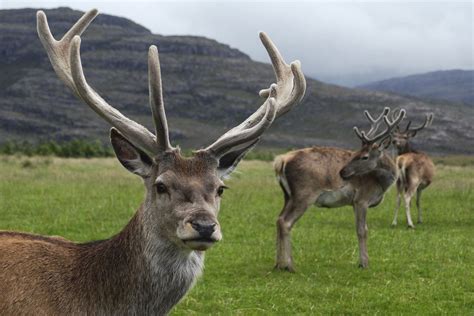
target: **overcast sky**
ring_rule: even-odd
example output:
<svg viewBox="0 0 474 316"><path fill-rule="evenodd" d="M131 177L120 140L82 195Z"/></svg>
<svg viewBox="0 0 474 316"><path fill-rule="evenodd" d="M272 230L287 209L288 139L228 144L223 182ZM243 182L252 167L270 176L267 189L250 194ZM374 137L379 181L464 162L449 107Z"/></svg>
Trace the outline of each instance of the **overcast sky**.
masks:
<svg viewBox="0 0 474 316"><path fill-rule="evenodd" d="M258 39L258 31L263 30L269 34L287 60L300 59L307 75L324 81L351 86L371 81L404 75L446 69L473 69L473 5L471 1L350 1L216 1L42 1L0 0L0 8L42 7L47 8L66 6L85 11L97 7L99 12L126 17L146 27L155 33L166 35L199 35L209 37L239 49L259 61L269 61Z"/></svg>

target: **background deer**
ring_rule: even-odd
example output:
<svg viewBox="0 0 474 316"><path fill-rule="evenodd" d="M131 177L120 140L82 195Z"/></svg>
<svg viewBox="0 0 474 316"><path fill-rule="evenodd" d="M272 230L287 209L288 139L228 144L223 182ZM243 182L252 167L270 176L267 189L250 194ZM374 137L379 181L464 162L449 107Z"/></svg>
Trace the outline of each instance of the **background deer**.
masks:
<svg viewBox="0 0 474 316"><path fill-rule="evenodd" d="M422 210L420 201L422 191L429 186L433 179L435 172L435 167L432 161L427 154L418 151L412 148L410 141L419 131L431 125L433 118L433 113L427 115L423 124L414 128L410 127L411 121L408 122L406 127L402 132L398 126L394 134L393 143L396 146L398 155L396 159L396 163L399 170L399 177L397 181L397 198L394 218L392 223L393 227L397 225L397 219L402 195L404 200L407 220L407 224L409 228L414 228L410 211L411 200L416 191L416 204L418 212L418 223L422 223Z"/></svg>
<svg viewBox="0 0 474 316"><path fill-rule="evenodd" d="M364 112L371 123L371 129L366 133L355 127L354 131L362 142L362 148L356 152L339 148L325 147L312 147L289 152L276 158L274 164L275 171L284 195L284 205L277 221L277 241L276 268L294 271L291 249L290 233L294 224L305 212L311 204L321 207L334 208L346 205L352 205L354 209L357 235L359 241L360 267L368 267L368 257L366 244L367 234L366 216L367 208L376 206L381 202L388 187L395 181L397 169L393 161L384 151L390 144L391 133L405 115L404 109L399 113L397 118L390 122L387 116L390 110L386 107L383 112L377 119L373 119L367 111ZM376 134L383 120L388 127L382 132Z"/></svg>
<svg viewBox="0 0 474 316"><path fill-rule="evenodd" d="M181 156L179 149L171 147L164 108L158 50L154 45L150 47L148 55L150 103L156 132L156 136L141 125L127 118L111 106L86 82L80 59L80 36L97 14L97 10L86 13L58 42L51 35L45 14L41 11L37 12L38 33L54 69L61 80L82 100L113 127L110 134L112 144L118 160L129 171L142 177L146 192L144 201L126 227L116 235L107 240L78 244L62 239L15 232L0 232L0 310L2 314L16 315L23 314L62 315L93 314L131 314L135 315L166 314L189 290L202 270L205 251L222 238L220 226L217 217L224 187L222 177L231 172L246 153L258 142L259 138L275 119L299 103L304 95L306 83L298 61L287 65L267 35L261 32L260 37L271 59L278 83L260 92L266 99L259 109L240 125L230 130L208 147L197 151L189 159Z"/></svg>

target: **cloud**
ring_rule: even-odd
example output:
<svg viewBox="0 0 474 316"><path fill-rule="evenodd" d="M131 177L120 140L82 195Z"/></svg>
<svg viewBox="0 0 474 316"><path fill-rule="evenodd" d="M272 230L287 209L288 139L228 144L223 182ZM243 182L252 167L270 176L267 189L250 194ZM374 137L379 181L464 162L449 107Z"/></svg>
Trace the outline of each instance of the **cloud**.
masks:
<svg viewBox="0 0 474 316"><path fill-rule="evenodd" d="M473 69L473 4L469 2L449 1L411 2L407 1L391 2L318 2L296 1L289 2L209 1L161 1L157 2L145 1L34 1L36 7L70 6L77 9L86 10L96 6L101 12L130 18L157 33L168 35L180 35L185 34L205 36L230 45L247 53L254 59L267 62L268 58L258 39L258 31L264 30L270 35L287 60L300 59L306 74L322 80L347 85L352 85L397 76L443 69ZM32 6L20 1L3 1L2 8Z"/></svg>

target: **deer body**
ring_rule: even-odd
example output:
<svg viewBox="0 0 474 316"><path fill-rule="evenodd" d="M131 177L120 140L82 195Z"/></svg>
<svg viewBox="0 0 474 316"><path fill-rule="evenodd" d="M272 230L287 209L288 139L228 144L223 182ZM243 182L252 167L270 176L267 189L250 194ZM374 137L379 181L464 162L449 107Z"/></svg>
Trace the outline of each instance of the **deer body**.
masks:
<svg viewBox="0 0 474 316"><path fill-rule="evenodd" d="M0 310L6 314L70 315L85 314L108 315L162 315L167 313L188 291L202 271L204 256L203 252L180 249L174 244L147 233L141 218L144 214L140 209L123 231L108 240L82 244L27 234L6 232L0 233L0 283L3 289L12 289L0 295Z"/></svg>
<svg viewBox="0 0 474 316"><path fill-rule="evenodd" d="M304 213L310 205L314 204L318 207L336 208L352 204L356 213L361 215L356 219L356 228L359 239L361 253L360 258L362 267L368 265L368 256L365 244L367 232L365 214L367 208L377 206L383 199L384 194L388 188L396 179L396 167L393 161L386 155L382 158L377 168L369 173L346 180L342 179L339 173L351 160L357 152L337 148L319 147L313 147L290 152L276 158L275 170L285 195L284 207L277 221L277 268L293 270L291 254L290 231L294 224Z"/></svg>
<svg viewBox="0 0 474 316"><path fill-rule="evenodd" d="M361 267L368 267L368 256L366 244L367 235L366 214L368 208L378 205L383 199L384 193L397 177L397 167L391 158L383 152L383 148L373 142L367 143L358 151L352 151L338 148L324 147L315 147L302 149L290 152L275 158L274 167L279 182L284 194L284 205L277 221L277 245L276 268L290 271L294 271L291 247L290 232L295 223L306 211L309 206L313 204L319 207L335 208L349 205L353 205L356 222L356 230L359 242L359 262ZM383 140L402 117L399 117L384 133L378 136L378 140ZM378 119L373 121L374 125L369 134L373 134L383 116L382 114ZM388 113L387 108L383 114Z"/></svg>
<svg viewBox="0 0 474 316"><path fill-rule="evenodd" d="M404 202L407 220L407 224L409 228L415 228L411 216L411 200L416 192L416 204L418 212L418 223L422 223L421 195L423 190L429 186L433 180L435 173L435 167L433 162L427 154L413 149L409 143L409 139L415 136L418 131L432 124L433 117L434 116L431 114L426 117L425 121L420 127L414 128L410 128L410 121L404 131L398 130L394 135L393 143L397 147L398 155L396 159L396 163L399 170L399 177L397 181L397 198L394 218L392 222L392 226L397 225L398 213L402 197Z"/></svg>
<svg viewBox="0 0 474 316"><path fill-rule="evenodd" d="M166 315L192 286L203 269L204 253L222 238L218 216L222 194L226 187L223 182L224 177L232 172L248 151L252 149L275 119L289 111L300 102L305 93L306 83L298 61L287 65L266 33L260 33L260 38L271 59L277 82L259 93L266 100L247 120L227 132L206 148L195 151L191 157L183 157L179 149L171 146L164 106L158 48L152 45L148 52L148 69L150 104L155 130L154 134L145 127L126 117L106 102L85 80L80 54L81 34L98 13L95 9L83 15L59 41L55 40L49 28L45 14L41 10L37 14L37 31L55 72L73 93L112 126L110 138L117 159L130 172L141 177L145 188L145 200L127 226L115 236L106 240L82 244L70 242L60 237L46 237L14 232L0 232L0 313L19 315L27 314L64 315L91 314L96 315Z"/></svg>

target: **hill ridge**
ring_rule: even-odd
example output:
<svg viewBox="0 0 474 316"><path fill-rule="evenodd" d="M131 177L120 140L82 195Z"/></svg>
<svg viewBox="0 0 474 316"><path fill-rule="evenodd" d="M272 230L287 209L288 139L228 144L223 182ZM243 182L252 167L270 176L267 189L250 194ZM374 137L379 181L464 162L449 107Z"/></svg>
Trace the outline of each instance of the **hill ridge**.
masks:
<svg viewBox="0 0 474 316"><path fill-rule="evenodd" d="M214 40L195 36L165 36L152 33L130 20L100 14L83 35L82 54L84 70L90 84L111 104L126 115L152 129L150 111L148 107L147 56L148 47L153 44L159 46L165 103L173 143L188 148L199 148L209 143L229 128L238 124L254 111L262 101L257 94L260 89L268 87L275 80L271 64L252 61L245 53ZM0 141L25 139L35 141L42 139L68 140L78 138L108 140L108 126L85 105L78 101L56 77L36 34L35 9L11 11L0 10ZM285 148L324 145L358 148L359 143L352 130L353 125L368 126L362 111L366 109L375 113L386 106L407 108L410 118L421 119L427 111L435 113L434 125L416 138L420 149L437 153L473 153L474 128L469 119L474 113L472 108L445 102L426 102L420 99L384 93L345 88L307 78L307 93L303 103L273 125L262 141L263 146ZM45 11L54 34L62 34L82 15L80 11L62 8Z"/></svg>
<svg viewBox="0 0 474 316"><path fill-rule="evenodd" d="M375 91L389 92L422 98L427 98L435 100L444 100L462 103L469 105L474 106L474 70L458 69L452 69L448 70L440 70L399 77L394 77L357 86L360 88Z"/></svg>

